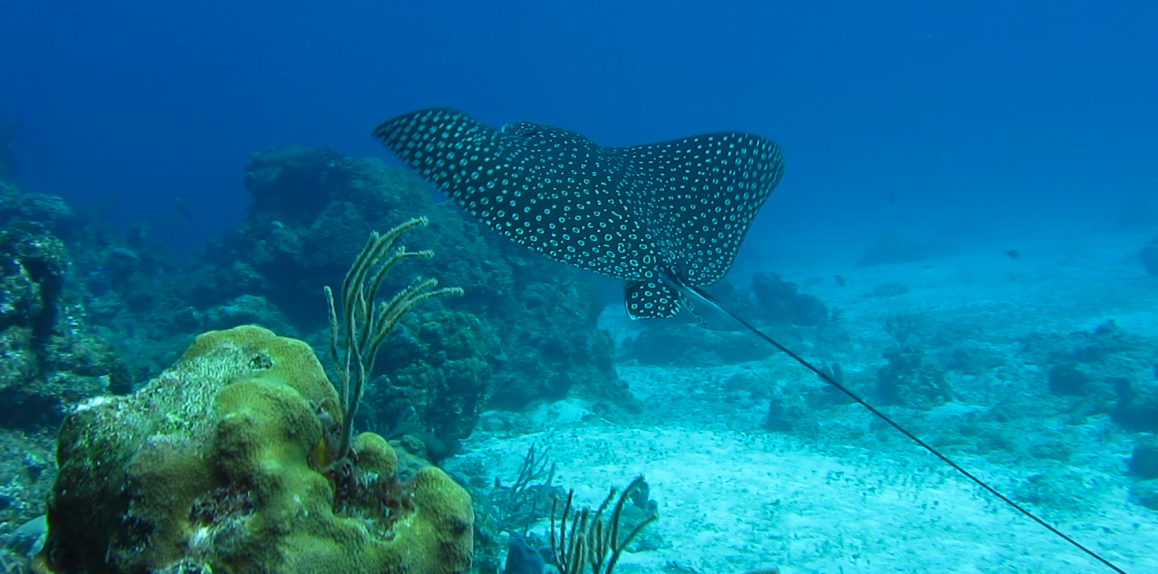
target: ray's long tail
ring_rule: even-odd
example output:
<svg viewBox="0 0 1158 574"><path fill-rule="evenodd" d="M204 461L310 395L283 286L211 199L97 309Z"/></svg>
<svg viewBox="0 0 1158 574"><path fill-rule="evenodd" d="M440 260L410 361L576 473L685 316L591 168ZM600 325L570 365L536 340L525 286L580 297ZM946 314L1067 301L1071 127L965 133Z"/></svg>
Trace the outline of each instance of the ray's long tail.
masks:
<svg viewBox="0 0 1158 574"><path fill-rule="evenodd" d="M1006 496L964 468L893 420L887 415L873 406L828 374L752 325L723 307L716 301L705 293L694 287L677 283L668 277L664 282L677 288L686 295L711 307L735 320L829 384L836 388L888 424L951 467L956 471L1006 504L1096 560L1120 574L1127 574L1122 569L1056 528Z"/></svg>

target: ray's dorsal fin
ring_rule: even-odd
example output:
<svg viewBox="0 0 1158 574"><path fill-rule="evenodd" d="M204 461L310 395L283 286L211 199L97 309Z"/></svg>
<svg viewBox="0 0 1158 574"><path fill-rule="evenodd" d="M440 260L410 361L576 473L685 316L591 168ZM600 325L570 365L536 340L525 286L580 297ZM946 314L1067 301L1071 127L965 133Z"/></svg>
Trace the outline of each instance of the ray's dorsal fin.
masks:
<svg viewBox="0 0 1158 574"><path fill-rule="evenodd" d="M1006 504L1096 560L1120 574L1127 574L1115 565L1095 552L1059 530L1003 494L912 433L887 415L867 402L823 369L819 368L775 340L751 324L720 305L718 301L698 288L680 283L678 279L666 276L663 281L672 289L677 290L733 319L776 348L866 409L962 475Z"/></svg>

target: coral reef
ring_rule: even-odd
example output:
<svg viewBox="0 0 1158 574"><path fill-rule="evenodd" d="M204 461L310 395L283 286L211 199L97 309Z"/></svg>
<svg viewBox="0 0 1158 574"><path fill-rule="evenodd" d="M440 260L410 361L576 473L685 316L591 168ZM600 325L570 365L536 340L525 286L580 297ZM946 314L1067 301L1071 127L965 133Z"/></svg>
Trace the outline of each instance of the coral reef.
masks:
<svg viewBox="0 0 1158 574"><path fill-rule="evenodd" d="M1153 358L1158 349L1158 343L1127 332L1112 321L1107 321L1091 331L1060 335L1035 334L1022 342L1023 350L1031 362L1042 366L1051 392L1067 401L1070 411L1081 416L1108 414L1121 425L1132 430L1158 431L1158 382L1154 373Z"/></svg>
<svg viewBox="0 0 1158 574"><path fill-rule="evenodd" d="M28 225L41 227L48 233L58 237L68 238L77 228L79 217L61 198L39 194L23 193L14 186L0 182L0 225L18 222Z"/></svg>
<svg viewBox="0 0 1158 574"><path fill-rule="evenodd" d="M3 257L0 261L3 285L4 300L0 304L0 326L19 325L27 327L35 337L47 337L56 326L65 276L68 266L68 254L61 240L37 226L11 223L0 230L0 253Z"/></svg>
<svg viewBox="0 0 1158 574"><path fill-rule="evenodd" d="M56 475L53 462L54 438L46 433L29 433L19 430L0 429L0 537L44 512L46 500Z"/></svg>
<svg viewBox="0 0 1158 574"><path fill-rule="evenodd" d="M203 257L179 271L168 264L162 237L143 224L134 226L123 239L99 223L108 214L78 215L58 198L23 193L0 183L0 223L27 237L6 245L24 250L27 265L50 264L35 280L16 267L1 269L0 320L16 329L0 330L0 344L14 358L0 374L0 387L49 398L22 402L32 407L7 425L59 424L63 405L103 392L123 393L169 366L196 333L254 323L309 341L320 351L326 347L324 306L317 304L324 284L337 284L370 230L389 228L408 217L430 212L431 225L417 234L416 241L449 256L419 265L418 273L468 287L468 294L449 310L437 304L405 320L370 376L358 428L395 428L404 413L415 412L416 432L432 451L452 455L460 439L470 434L482 409L521 409L534 402L576 395L613 405L636 406L612 365L615 350L609 336L594 325L603 304L596 289L576 280L570 268L531 257L464 218L456 207L436 205L424 185L404 171L387 167L377 160L351 160L327 148L288 147L255 154L247 166L245 184L255 199L241 227L212 242ZM14 382L68 375L56 391ZM54 325L49 337L32 336L35 325ZM401 289L387 280L382 288Z"/></svg>
<svg viewBox="0 0 1158 574"><path fill-rule="evenodd" d="M449 309L437 304L405 318L370 375L356 422L358 430L378 429L401 441L401 466L407 467L408 451L436 460L455 454L484 409L521 409L535 402L577 395L607 407L639 407L613 370L614 344L595 324L603 305L597 289L577 280L566 266L547 263L491 236L489 232L466 220L456 208L436 205L425 187L403 170L388 168L376 160L352 160L327 149L287 148L256 154L247 169L246 184L255 201L242 227L212 243L205 256L180 270L169 263L164 234L138 223L123 236L105 223L116 203L103 204L86 213L73 210L59 198L27 193L0 182L0 353L0 400L19 407L0 411L0 429L33 432L57 428L72 406L97 396L126 394L174 363L196 333L256 323L310 341L320 351L328 346L321 286L337 283L370 230L387 228L413 214L432 212L431 226L417 233L416 241L450 255L437 262L421 262L419 272L468 287L468 294ZM0 496L0 534L43 512L43 495L56 473L50 460L41 468L34 453L47 452L38 437L25 464L19 455L3 468L4 483L22 485L6 504ZM382 288L401 288L387 280Z"/></svg>
<svg viewBox="0 0 1158 574"><path fill-rule="evenodd" d="M814 296L797 292L797 287L794 283L783 281L777 273L758 273L752 279L752 292L759 303L760 317L773 324L780 323L788 323L799 326L814 327L823 326L829 317L828 310L821 300Z"/></svg>
<svg viewBox="0 0 1158 574"><path fill-rule="evenodd" d="M200 335L175 364L134 395L89 400L67 418L61 430L58 455L60 473L48 505L49 534L41 564L51 572L297 572L448 574L469 570L473 516L469 496L437 467L423 467L408 482L398 479L396 453L380 436L364 433L355 438L348 481L337 481L320 471L328 451L323 428L340 417L338 396L308 345L258 327L246 326Z"/></svg>
<svg viewBox="0 0 1158 574"><path fill-rule="evenodd" d="M933 410L908 414L926 421L911 425L935 444L986 456L1001 464L1031 462L1046 466L1080 456L1087 437L1082 431L1095 426L1117 438L1124 452L1145 441L1130 435L1135 432L1158 432L1158 382L1153 363L1158 341L1126 331L1110 320L1093 329L1069 333L1041 332L1013 339L1020 347L1000 361L1000 350L990 346L988 358L976 346L982 339L966 345L960 335L948 340L942 337L949 323L941 323L920 339L926 351L922 364L929 363L943 367L955 401ZM1024 484L1024 493L1043 492L1041 485ZM954 341L957 348L947 354L942 344ZM1104 463L1115 468L1121 463L1117 456ZM969 348L972 358L964 361L959 352ZM1140 464L1146 457L1142 453L1133 464ZM1043 421L1054 421L1056 426L1043 425Z"/></svg>
<svg viewBox="0 0 1158 574"><path fill-rule="evenodd" d="M467 289L451 310L435 303L402 322L391 345L384 348L366 389L364 409L370 426L393 427L403 412L414 411L426 437L454 449L457 442L471 433L483 408L520 409L537 400L555 399L574 394L627 406L633 401L613 369L614 350L609 336L594 325L603 302L564 265L545 262L502 240L469 220L454 206L435 203L424 184L406 171L385 166L376 159L349 159L327 148L288 147L258 153L247 163L245 185L255 199L240 230L211 243L204 261L172 293L171 299L189 301L201 323L210 310L243 296L260 297L285 314L286 320L303 333L319 333L325 318L315 303L325 284L338 284L371 229L386 229L420 214L430 217L428 226L414 231L414 242L441 254L438 259L414 263L419 274ZM324 335L310 338L316 349L324 348ZM384 289L402 289L387 278Z"/></svg>
<svg viewBox="0 0 1158 574"><path fill-rule="evenodd" d="M927 410L940 405L953 398L943 371L940 367L924 360L924 352L911 347L890 347L882 355L889 363L878 371L876 393L885 404L894 404L916 409Z"/></svg>
<svg viewBox="0 0 1158 574"><path fill-rule="evenodd" d="M82 294L65 285L70 266L70 254L60 236L72 235L70 211L55 199L33 194L25 195L7 187L0 191L0 353L6 358L0 365L0 402L21 407L6 409L0 414L0 427L26 428L59 424L66 406L84 398L106 393L127 392L131 386L132 378L128 368L104 339L92 333L81 302Z"/></svg>

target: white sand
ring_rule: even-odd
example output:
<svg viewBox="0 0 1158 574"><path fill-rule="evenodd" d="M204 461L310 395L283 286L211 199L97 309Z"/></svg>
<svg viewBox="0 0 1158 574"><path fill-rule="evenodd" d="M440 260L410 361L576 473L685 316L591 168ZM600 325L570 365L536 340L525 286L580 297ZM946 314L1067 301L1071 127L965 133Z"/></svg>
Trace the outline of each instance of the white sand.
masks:
<svg viewBox="0 0 1158 574"><path fill-rule="evenodd" d="M598 505L609 486L624 486L638 473L646 476L662 517L649 528L663 539L662 549L625 555L617 572L675 572L673 564L705 574L728 574L778 565L783 573L951 573L1112 572L994 498L916 447L899 443L885 453L860 447L810 443L808 437L763 433L751 419L728 427L752 429L748 435L696 420L695 413L671 413L670 422L659 427L628 428L601 421L581 422L586 407L572 400L544 407L530 417L539 432L514 437L480 433L470 440L464 461L480 457L494 474L510 479L532 441L544 446L559 466L556 483L573 488L582 504ZM806 292L846 311L854 344L843 361L880 366L879 352L888 341L877 321L890 309L928 309L939 316L983 323L1002 352L1016 353L1012 339L1036 331L1064 333L1090 329L1110 318L1133 335L1158 336L1158 278L1147 277L1131 258L1144 241L1142 236L1113 236L1065 245L1022 245L1023 257L1014 262L990 251L959 255L919 264L857 268L841 263L776 269ZM1074 467L1085 487L1087 510L1031 509L1131 574L1158 573L1158 513L1128 502L1120 439L1114 452L1099 452L1100 444L1083 445L1095 456L1120 457L1096 468ZM695 392L698 378L719 377L729 369L756 372L783 361L774 357L757 365L709 368L624 367L620 373L637 395L653 400ZM959 462L1008 495L1025 477L1026 469L1003 468L980 457L960 457ZM896 280L913 288L909 294L887 299L862 297L873 285ZM839 272L850 282L843 289L827 279ZM611 317L606 324L617 329L639 328ZM809 276L825 279L805 286Z"/></svg>
<svg viewBox="0 0 1158 574"><path fill-rule="evenodd" d="M899 470L897 460L851 449L844 457L812 453L807 445L785 437L674 429L637 430L602 426L573 426L563 430L505 440L491 438L472 445L472 455L504 460L502 475L513 476L524 451L534 440L548 447L551 458L559 463L558 483L575 487L577 498L590 506L600 503L609 485L623 486L639 472L646 476L662 517L649 528L661 535L665 546L659 550L625 555L620 572L657 572L670 561L707 573L737 573L768 566L780 566L783 573L1102 572L1092 561L1039 526L994 501L967 482L927 463ZM1158 515L1125 502L1123 493L1119 501L1090 516L1068 517L1061 522L1063 531L1094 547L1132 573L1158 572ZM986 472L1000 486L1010 484L994 472Z"/></svg>

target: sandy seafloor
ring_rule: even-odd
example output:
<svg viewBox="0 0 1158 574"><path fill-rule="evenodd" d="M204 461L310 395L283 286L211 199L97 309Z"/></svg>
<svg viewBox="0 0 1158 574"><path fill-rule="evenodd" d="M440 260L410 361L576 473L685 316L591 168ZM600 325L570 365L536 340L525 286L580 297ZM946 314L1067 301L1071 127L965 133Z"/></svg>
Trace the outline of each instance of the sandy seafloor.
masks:
<svg viewBox="0 0 1158 574"><path fill-rule="evenodd" d="M639 473L646 475L661 518L648 529L662 541L657 550L625 554L616 572L660 572L737 573L775 566L785 573L950 573L1112 572L1014 511L898 435L887 450L862 442L772 433L759 429L760 408L739 409L731 422L697 413L695 408L676 407L647 414L640 421L616 424L591 415L582 401L547 404L527 419L529 432L477 432L461 460L483 464L499 476L513 478L529 444L538 443L558 465L555 484L573 488L580 503L597 506L611 486L623 486ZM853 350L842 357L846 370L873 370L881 364L880 350L888 343L878 319L887 310L921 308L945 320L978 321L989 326L996 349L1016 350L1006 342L1026 333L1089 330L1111 318L1127 332L1158 338L1158 278L1146 276L1135 257L1149 235L1125 233L1016 245L1022 256L1015 261L1001 255L1002 245L981 246L921 263L859 267L838 257L822 264L776 266L784 278L846 312ZM1068 471L1079 477L1081 503L1065 509L1026 506L1131 574L1158 573L1158 513L1129 502L1127 491L1133 479L1125 475L1130 449L1129 436L1119 432L1116 439L1076 446ZM726 378L738 372L775 377L812 377L777 355L765 361L729 366L648 367L622 363L618 370L635 395L649 405L684 405L702 395L706 413L715 397L706 396L704 382ZM954 456L955 460L1008 495L1033 469L1001 465L978 456ZM896 281L910 286L910 294L888 299L863 297L874 284ZM639 327L609 307L602 324L620 337ZM835 274L847 277L846 287L821 279ZM1099 420L1093 426L1112 427L1110 420Z"/></svg>

